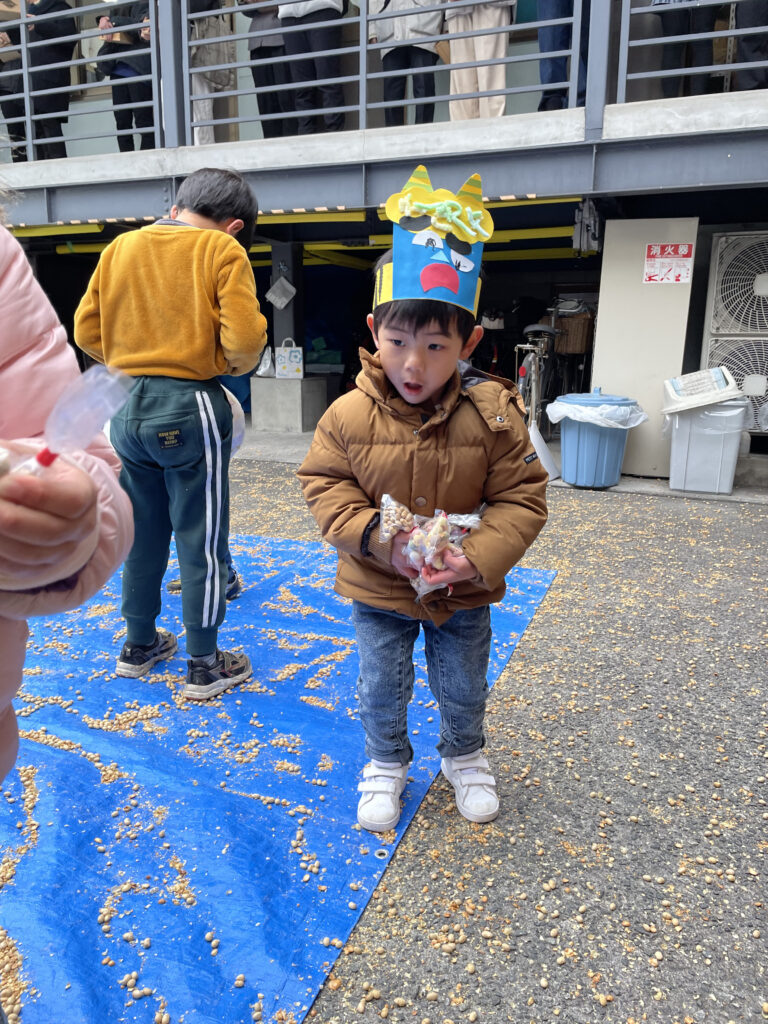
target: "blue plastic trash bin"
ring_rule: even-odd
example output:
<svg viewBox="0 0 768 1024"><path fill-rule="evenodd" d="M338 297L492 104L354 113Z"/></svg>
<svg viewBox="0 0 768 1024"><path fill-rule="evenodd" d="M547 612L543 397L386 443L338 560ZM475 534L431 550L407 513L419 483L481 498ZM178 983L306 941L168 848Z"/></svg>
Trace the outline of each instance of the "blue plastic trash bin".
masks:
<svg viewBox="0 0 768 1024"><path fill-rule="evenodd" d="M619 483L629 428L602 426L569 418L566 413L561 422L561 475L564 482L580 487L599 489L614 486ZM566 405L581 406L637 406L634 399L602 393L598 387L591 393L571 394L558 397L557 401Z"/></svg>

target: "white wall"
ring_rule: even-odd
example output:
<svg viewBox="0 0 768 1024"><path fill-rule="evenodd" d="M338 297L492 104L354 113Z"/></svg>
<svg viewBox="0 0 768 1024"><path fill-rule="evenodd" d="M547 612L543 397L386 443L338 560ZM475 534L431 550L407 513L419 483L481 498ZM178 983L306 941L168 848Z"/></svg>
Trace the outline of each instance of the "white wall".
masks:
<svg viewBox="0 0 768 1024"><path fill-rule="evenodd" d="M663 381L681 373L691 288L689 284L644 284L643 279L646 244L688 242L695 246L698 218L612 221L606 223L591 385L601 387L603 392L630 397L638 401L649 417L648 421L630 430L623 468L625 474L668 478L670 442L661 436Z"/></svg>

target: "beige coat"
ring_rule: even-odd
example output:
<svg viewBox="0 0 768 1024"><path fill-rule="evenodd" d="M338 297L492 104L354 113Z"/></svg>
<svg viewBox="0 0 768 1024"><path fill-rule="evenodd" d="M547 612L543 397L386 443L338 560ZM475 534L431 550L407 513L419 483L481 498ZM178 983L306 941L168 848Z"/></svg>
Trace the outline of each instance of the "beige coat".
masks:
<svg viewBox="0 0 768 1024"><path fill-rule="evenodd" d="M438 626L456 610L498 602L505 592L504 576L526 552L546 522L546 473L536 456L523 420L524 410L517 390L511 382L486 375L464 364L448 385L442 401L431 416L404 401L390 385L377 356L361 351L363 369L357 379L357 389L339 398L320 419L310 450L298 473L305 497L326 541L338 549L337 592L373 606L433 620ZM482 582L467 581L457 584L450 596L445 588L428 594L417 604L412 586L390 564L391 544L381 544L376 527L371 531L367 557L361 550L365 534L386 492L416 514L431 516L437 508L449 513L468 513L487 503L481 526L464 539L463 551L477 568Z"/></svg>

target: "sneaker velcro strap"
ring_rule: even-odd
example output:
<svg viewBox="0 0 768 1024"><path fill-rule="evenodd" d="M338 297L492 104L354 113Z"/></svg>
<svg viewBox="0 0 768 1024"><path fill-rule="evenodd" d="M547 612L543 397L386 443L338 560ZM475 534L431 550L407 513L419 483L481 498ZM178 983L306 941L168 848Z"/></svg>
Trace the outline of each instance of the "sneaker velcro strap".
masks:
<svg viewBox="0 0 768 1024"><path fill-rule="evenodd" d="M463 772L467 769L476 769L481 771L489 769L489 763L486 758L478 752L474 755L466 755L459 757L452 758L453 765L456 770Z"/></svg>
<svg viewBox="0 0 768 1024"><path fill-rule="evenodd" d="M360 782L357 787L358 791L362 793L399 794L398 780L381 778L375 778Z"/></svg>
<svg viewBox="0 0 768 1024"><path fill-rule="evenodd" d="M459 771L458 778L462 786L471 787L469 786L485 785L496 787L495 779L492 775L479 772L473 772Z"/></svg>
<svg viewBox="0 0 768 1024"><path fill-rule="evenodd" d="M382 793L399 794L402 790L403 786L402 767L390 768L369 764L363 768L363 781L358 784L358 791L364 793Z"/></svg>

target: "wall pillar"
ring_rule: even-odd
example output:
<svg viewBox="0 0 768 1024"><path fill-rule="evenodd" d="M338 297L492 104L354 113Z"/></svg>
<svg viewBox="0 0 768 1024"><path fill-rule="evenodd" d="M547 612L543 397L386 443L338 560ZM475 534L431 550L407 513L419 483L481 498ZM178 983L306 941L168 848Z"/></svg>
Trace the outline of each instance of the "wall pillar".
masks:
<svg viewBox="0 0 768 1024"><path fill-rule="evenodd" d="M644 283L646 245L658 243L688 243L694 250L699 218L672 218L611 221L606 222L592 373L592 386L600 386L604 392L636 399L650 419L630 431L623 466L623 473L640 476L668 477L670 441L662 437L663 380L679 375L682 371L691 288L691 283Z"/></svg>
<svg viewBox="0 0 768 1024"><path fill-rule="evenodd" d="M302 348L304 344L304 304L303 281L303 248L302 244L274 242L272 246L272 268L271 283L284 275L296 290L296 294L283 309L273 308L272 316L273 322L272 343L279 347L285 338L292 338Z"/></svg>

